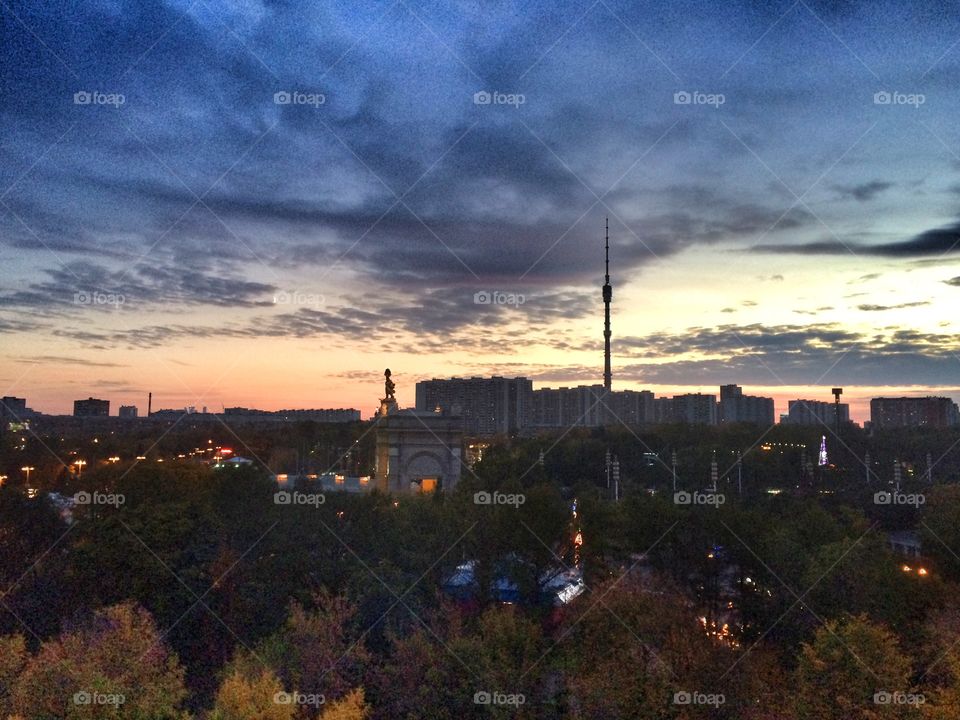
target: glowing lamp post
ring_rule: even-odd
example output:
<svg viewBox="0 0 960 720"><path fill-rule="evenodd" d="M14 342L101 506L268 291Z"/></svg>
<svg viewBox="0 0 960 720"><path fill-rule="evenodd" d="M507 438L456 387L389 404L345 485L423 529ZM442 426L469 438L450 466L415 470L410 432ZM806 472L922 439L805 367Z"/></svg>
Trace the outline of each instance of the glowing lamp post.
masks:
<svg viewBox="0 0 960 720"><path fill-rule="evenodd" d="M20 469L26 474L26 482L29 486L30 472L36 469L32 466L25 466Z"/></svg>
<svg viewBox="0 0 960 720"><path fill-rule="evenodd" d="M74 463L78 469L78 479L82 479L82 469L87 463L83 460L78 460Z"/></svg>

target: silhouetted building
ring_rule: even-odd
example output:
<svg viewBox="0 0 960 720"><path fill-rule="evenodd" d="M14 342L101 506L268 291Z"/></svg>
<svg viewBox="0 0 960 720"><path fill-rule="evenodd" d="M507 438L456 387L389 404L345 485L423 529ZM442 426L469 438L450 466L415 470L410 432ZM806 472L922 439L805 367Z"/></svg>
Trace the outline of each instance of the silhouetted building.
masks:
<svg viewBox="0 0 960 720"><path fill-rule="evenodd" d="M612 417L610 419L612 423L621 423L631 426L636 425L651 424L655 422L654 393L647 391L621 390L623 391L615 391L610 394L609 404Z"/></svg>
<svg viewBox="0 0 960 720"><path fill-rule="evenodd" d="M751 423L763 426L770 426L774 424L774 399L765 397L744 395L741 387L737 385L725 385L720 388L719 423Z"/></svg>
<svg viewBox="0 0 960 720"><path fill-rule="evenodd" d="M956 403L946 397L928 397L914 398L903 397L899 398L875 398L871 400L871 425L876 428L945 428L960 425L960 412Z"/></svg>
<svg viewBox="0 0 960 720"><path fill-rule="evenodd" d="M138 417L138 409L136 406L128 405L123 405L119 407L118 414L119 418L133 419Z"/></svg>
<svg viewBox="0 0 960 720"><path fill-rule="evenodd" d="M336 423L355 422L361 419L360 410L339 408L335 409L300 409L269 411L239 407L225 408L222 416L224 420L235 423L246 422L275 421L279 422L308 421L327 423ZM211 414L213 418L222 417L217 414ZM202 415L207 415L205 407Z"/></svg>
<svg viewBox="0 0 960 720"><path fill-rule="evenodd" d="M467 378L433 379L417 382L416 387L416 410L432 412L438 409L449 415L460 417L463 432L468 435L483 436L515 432L529 424L533 395L532 382L525 377L509 378L496 376L488 378L479 377Z"/></svg>
<svg viewBox="0 0 960 720"><path fill-rule="evenodd" d="M4 432L11 429L19 429L30 420L34 416L34 412L26 406L26 399L9 396L5 396L0 401L0 433Z"/></svg>
<svg viewBox="0 0 960 720"><path fill-rule="evenodd" d="M180 409L160 409L152 412L150 417L157 420L176 420L185 415L189 416L191 422L225 422L232 425L245 424L266 424L292 422L345 423L361 421L361 412L356 409L302 409L270 411L240 407L225 408L223 413L209 413L205 407L199 413L194 406Z"/></svg>
<svg viewBox="0 0 960 720"><path fill-rule="evenodd" d="M697 393L680 395L669 398L658 398L654 401L656 421L658 423L684 423L698 425L716 425L718 420L718 404L715 395L709 395Z"/></svg>
<svg viewBox="0 0 960 720"><path fill-rule="evenodd" d="M836 403L819 401L798 399L789 401L788 406L788 414L780 418L782 423L797 425L824 425L834 429L836 422ZM840 420L841 424L850 422L849 405L842 402L839 406L840 412Z"/></svg>
<svg viewBox="0 0 960 720"><path fill-rule="evenodd" d="M550 388L543 388L533 391L533 426L538 428L567 427L595 427L601 425L604 417L602 402L605 391L602 385Z"/></svg>
<svg viewBox="0 0 960 720"><path fill-rule="evenodd" d="M105 417L109 416L109 410L110 402L107 400L95 399L91 397L85 400L78 400L74 401L74 410L73 415L76 417Z"/></svg>
<svg viewBox="0 0 960 720"><path fill-rule="evenodd" d="M4 396L0 401L0 418L4 423L11 422L15 422L26 417L29 411L26 405L26 399L9 396Z"/></svg>
<svg viewBox="0 0 960 720"><path fill-rule="evenodd" d="M530 427L541 428L574 427L594 427L606 424L614 425L623 424L631 426L655 422L654 395L651 391L622 390L608 393L602 385L534 389Z"/></svg>

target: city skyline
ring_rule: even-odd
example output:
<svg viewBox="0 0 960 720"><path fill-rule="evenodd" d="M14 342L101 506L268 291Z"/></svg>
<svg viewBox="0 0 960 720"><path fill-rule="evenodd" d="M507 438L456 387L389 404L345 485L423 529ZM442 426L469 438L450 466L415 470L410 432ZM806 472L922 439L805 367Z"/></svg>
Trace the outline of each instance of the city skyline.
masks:
<svg viewBox="0 0 960 720"><path fill-rule="evenodd" d="M356 413L355 420L370 419L361 403L340 407L255 408L242 405L221 405L220 410L204 405L154 405L151 392L145 406L138 405L135 398L128 404L118 403L108 398L83 398L74 400L72 412L49 412L31 406L28 398L6 396L2 399L14 401L23 408L10 407L11 420L29 419L37 414L53 417L78 416L124 417L131 419L150 417L151 411L158 417L170 418L170 414L201 414L239 416L261 413L281 415L288 413L293 420L301 413L344 414L335 421L346 421L346 413ZM708 424L722 424L728 421L723 418L724 392L730 390L750 401L768 401L773 403L772 424L797 423L791 416L794 404L812 408L818 406L825 419L804 420L802 424L821 424L832 427L836 399L829 401L822 398L793 396L781 403L781 396L752 395L750 389L736 384L726 384L719 387L692 389L688 391L663 394L626 389L626 393L649 394L651 401L713 397L717 416ZM619 410L624 392L614 388L611 402L602 400L603 384L592 383L572 386L565 385L533 387L534 396L541 391L587 391L581 401L586 406L575 412L570 422L561 422L560 426L608 424L617 425L657 424L672 421L660 418L651 404L646 420L636 419L625 409ZM854 403L842 402L844 422L851 421L860 425L876 420L878 402L946 400L956 405L954 398L930 395L854 397ZM422 378L415 383L415 402L399 403L399 407L427 410L432 408L421 393L421 386L468 381L507 381L525 381L532 386L530 378L493 375L440 378ZM90 404L100 404L99 412L78 412L77 407ZM606 422L600 422L601 406L606 407L610 416ZM554 425L533 421L530 426L545 429ZM768 426L768 420L740 420ZM758 410L745 410L750 416ZM302 419L316 419L305 414Z"/></svg>
<svg viewBox="0 0 960 720"><path fill-rule="evenodd" d="M907 12L893 3L837 9L826 3L743 4L735 14L693 4L671 13L614 3L521 14L506 4L486 8L482 17L468 7L229 8L222 19L203 6L184 2L141 9L82 3L71 11L84 26L113 28L99 43L79 39L54 9L31 8L4 27L4 162L0 174L0 258L8 270L0 284L0 384L41 411L67 413L73 400L91 395L141 407L152 390L158 407L374 407L382 367L395 369L400 403L412 407L415 382L431 377L525 375L538 387L602 383L603 220L609 215L613 304L612 389L647 389L664 396L738 383L750 394L774 396L778 416L794 398L829 399L829 387L844 386L854 420L866 420L872 396L960 395L960 327L953 311L960 288L960 135L955 124L960 22L929 3Z"/></svg>

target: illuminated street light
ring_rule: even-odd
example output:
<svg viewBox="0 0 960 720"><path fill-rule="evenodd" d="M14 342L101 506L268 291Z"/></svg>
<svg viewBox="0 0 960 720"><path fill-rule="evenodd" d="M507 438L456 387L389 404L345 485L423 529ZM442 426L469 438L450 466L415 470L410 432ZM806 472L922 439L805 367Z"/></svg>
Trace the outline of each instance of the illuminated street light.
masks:
<svg viewBox="0 0 960 720"><path fill-rule="evenodd" d="M35 467L31 466L24 466L20 468L26 475L26 481L29 485L30 475L31 471L35 470Z"/></svg>
<svg viewBox="0 0 960 720"><path fill-rule="evenodd" d="M84 460L80 459L74 462L78 469L78 479L82 479L82 468L88 463Z"/></svg>

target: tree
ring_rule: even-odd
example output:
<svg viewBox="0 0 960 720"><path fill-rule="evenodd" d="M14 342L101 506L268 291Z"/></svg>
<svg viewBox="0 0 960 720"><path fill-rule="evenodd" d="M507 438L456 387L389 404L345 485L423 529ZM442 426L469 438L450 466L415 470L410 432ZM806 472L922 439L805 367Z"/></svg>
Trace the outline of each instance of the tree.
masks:
<svg viewBox="0 0 960 720"><path fill-rule="evenodd" d="M257 653L276 673L288 687L296 688L300 692L323 696L328 699L338 698L360 683L369 656L360 639L353 634L350 622L355 610L346 598L322 592L316 596L317 610L309 612L297 603L293 603L286 623L279 631L259 645Z"/></svg>
<svg viewBox="0 0 960 720"><path fill-rule="evenodd" d="M567 691L564 716L572 720L632 718L654 720L670 717L704 717L742 720L784 716L778 710L784 705L782 688L776 687L777 668L771 657L760 649L742 655L702 633L691 609L676 601L677 593L661 577L656 584L661 590L654 594L629 578L611 584L595 586L583 603L569 608L570 615L560 627L560 643L553 651L565 672ZM708 696L724 696L723 703L688 705L674 703L675 693L698 693Z"/></svg>
<svg viewBox="0 0 960 720"><path fill-rule="evenodd" d="M168 651L148 612L132 603L123 603L99 611L75 628L64 632L60 637L43 643L36 654L30 657L14 683L12 695L14 711L29 719L115 717L166 719L181 717L180 706L186 695L182 670L176 657Z"/></svg>
<svg viewBox="0 0 960 720"><path fill-rule="evenodd" d="M936 560L937 565L945 575L955 580L960 580L960 521L960 486L956 485L935 487L926 495L921 530L924 552Z"/></svg>
<svg viewBox="0 0 960 720"><path fill-rule="evenodd" d="M957 652L960 641L960 610L952 606L931 611L924 626L918 660L923 671L918 681L923 683L923 690L927 703L926 711L930 720L952 720L960 716L960 657ZM957 588L953 586L951 594L955 595Z"/></svg>
<svg viewBox="0 0 960 720"><path fill-rule="evenodd" d="M66 602L62 590L60 553L47 550L58 546L68 529L44 494L30 499L18 488L0 482L0 586L4 602L0 609L0 634L22 630L21 622L44 637L57 631L60 612L72 607Z"/></svg>
<svg viewBox="0 0 960 720"><path fill-rule="evenodd" d="M289 702L282 702L288 698L277 675L264 668L258 673L246 674L240 670L235 670L226 676L217 693L214 708L209 716L209 720L290 720L294 718L297 706Z"/></svg>
<svg viewBox="0 0 960 720"><path fill-rule="evenodd" d="M812 644L803 644L796 673L797 683L796 709L799 720L866 720L881 717L913 717L917 706L904 703L883 704L883 698L877 701L877 693L913 693L910 683L911 662L900 650L895 636L883 626L872 622L862 614L828 622L816 632Z"/></svg>
<svg viewBox="0 0 960 720"><path fill-rule="evenodd" d="M871 533L862 537L858 542L851 540L823 545L816 550L799 588L812 588L804 600L821 619L833 619L845 614L865 613L872 619L894 630L904 639L919 635L922 621L928 609L937 603L941 593L940 583L933 575L919 576L915 573L906 573L901 570L902 560L892 555L880 534Z"/></svg>
<svg viewBox="0 0 960 720"><path fill-rule="evenodd" d="M25 640L22 635L0 637L0 717L4 718L13 712L12 699L12 692L14 684L26 663L28 656Z"/></svg>
<svg viewBox="0 0 960 720"><path fill-rule="evenodd" d="M371 710L365 702L364 689L360 687L349 692L340 700L333 703L321 713L318 720L366 720L370 715Z"/></svg>
<svg viewBox="0 0 960 720"><path fill-rule="evenodd" d="M460 663L455 650L445 648L441 643L447 643L461 633L454 615L452 628L433 627L429 631L420 627L405 637L391 637L391 650L371 675L368 695L372 698L374 720L383 720L428 718L432 720L458 720L477 712L472 702L472 693L476 691L470 681L470 674Z"/></svg>

